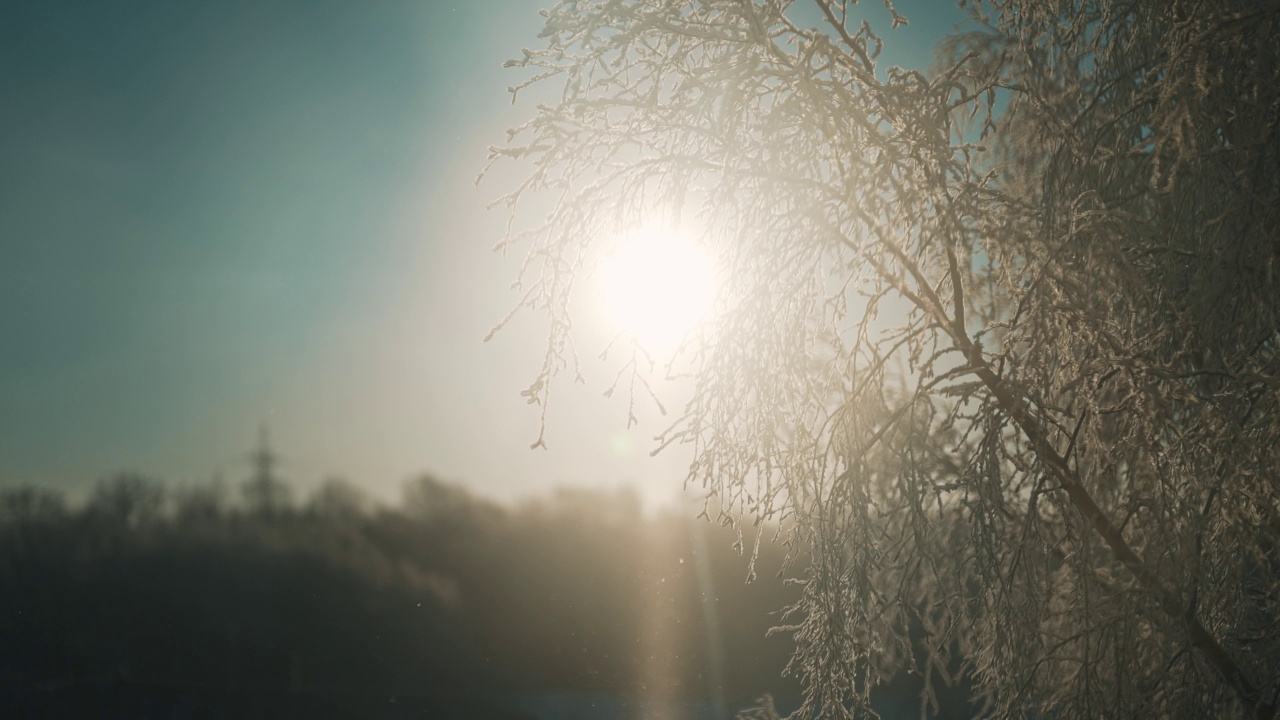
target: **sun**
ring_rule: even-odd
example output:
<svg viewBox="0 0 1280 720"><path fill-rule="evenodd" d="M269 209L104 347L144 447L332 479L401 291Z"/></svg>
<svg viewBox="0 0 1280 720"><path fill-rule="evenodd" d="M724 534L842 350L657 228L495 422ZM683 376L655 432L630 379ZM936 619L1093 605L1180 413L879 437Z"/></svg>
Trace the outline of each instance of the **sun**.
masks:
<svg viewBox="0 0 1280 720"><path fill-rule="evenodd" d="M618 249L604 261L600 278L604 311L617 328L631 334L650 354L665 355L673 353L687 332L695 326L707 312L715 295L715 276L713 263L707 251L677 232L651 227L631 233L621 243Z"/></svg>

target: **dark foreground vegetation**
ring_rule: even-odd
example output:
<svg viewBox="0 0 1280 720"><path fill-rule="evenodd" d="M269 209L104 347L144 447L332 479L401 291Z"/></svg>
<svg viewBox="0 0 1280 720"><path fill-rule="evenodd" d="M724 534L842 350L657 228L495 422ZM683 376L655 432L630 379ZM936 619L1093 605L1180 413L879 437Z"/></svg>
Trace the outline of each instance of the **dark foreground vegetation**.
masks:
<svg viewBox="0 0 1280 720"><path fill-rule="evenodd" d="M72 509L59 494L36 488L5 489L0 502L0 717L95 717L214 718L546 717L568 711L586 717L628 716L656 703L708 715L720 701L740 707L765 691L790 696L795 689L778 677L789 653L785 638L764 636L792 594L772 577L746 586L746 561L733 550L734 531L711 525L692 526L686 514L645 517L630 494L568 491L512 509L426 477L410 484L400 507L372 509L351 486L330 482L305 505L228 503L215 486L166 495L161 485L133 475L102 482L87 502ZM765 545L760 569L778 569L780 549Z"/></svg>
<svg viewBox="0 0 1280 720"><path fill-rule="evenodd" d="M762 542L757 566L760 579L746 584L747 559L738 552L735 529L692 520L688 511L646 517L631 494L566 491L512 508L481 499L427 476L409 484L398 508L373 508L349 484L330 482L303 505L286 503L287 493L246 492L246 502L231 504L216 485L166 493L163 484L124 474L100 483L88 501L72 507L61 495L37 487L0 490L0 716L8 718L525 718L724 717L770 692L783 709L796 704L797 686L779 676L791 651L787 635L765 636L798 593L775 578L784 548ZM885 692L880 704L894 716L893 693Z"/></svg>

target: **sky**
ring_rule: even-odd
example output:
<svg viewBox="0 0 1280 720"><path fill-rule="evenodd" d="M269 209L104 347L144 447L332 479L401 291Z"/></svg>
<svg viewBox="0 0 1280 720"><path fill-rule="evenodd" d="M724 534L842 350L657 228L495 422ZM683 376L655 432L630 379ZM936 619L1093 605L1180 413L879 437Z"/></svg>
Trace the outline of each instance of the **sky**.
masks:
<svg viewBox="0 0 1280 720"><path fill-rule="evenodd" d="M285 475L302 494L330 475L348 478L378 498L394 499L405 480L426 472L505 500L540 493L558 485L631 486L651 505L676 496L689 458L679 450L648 457L665 419L646 412L639 427L626 430L626 398L603 398L605 367L588 367L589 386L559 385L553 394L545 451L528 448L538 434L539 411L519 397L541 362L545 325L535 316L521 317L487 344L481 340L517 300L509 288L520 258L493 254L506 218L485 208L501 187L473 183L492 145L533 110L528 101L512 107L506 88L518 78L501 63L538 43L543 0L471 0L121 1L68 0L11 6L0 31L0 485L39 484L75 492L112 473L131 470L178 483L248 477L247 456L265 423ZM889 63L927 65L931 43L962 17L948 2L895 3L912 23L885 38ZM604 346L607 332L581 339L588 350ZM867 3L873 23L884 22L880 3Z"/></svg>

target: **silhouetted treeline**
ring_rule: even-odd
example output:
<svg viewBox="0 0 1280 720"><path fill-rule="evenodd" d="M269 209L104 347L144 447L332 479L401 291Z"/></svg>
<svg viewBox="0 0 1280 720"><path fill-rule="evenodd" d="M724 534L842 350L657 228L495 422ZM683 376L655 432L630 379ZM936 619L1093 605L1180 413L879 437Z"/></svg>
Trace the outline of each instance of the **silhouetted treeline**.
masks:
<svg viewBox="0 0 1280 720"><path fill-rule="evenodd" d="M86 502L72 508L60 494L38 488L0 488L0 717L317 718L631 716L658 710L700 718L735 710L768 691L786 701L797 693L794 684L779 677L791 649L786 636L764 636L795 592L769 576L780 566L782 548L762 545L761 580L746 585L746 560L734 552L735 530L688 519L689 512L646 517L632 494L568 490L512 508L425 476L409 484L398 508L376 508L352 485L331 480L299 507L230 506L225 490L216 484L167 492L163 484L127 473L101 482Z"/></svg>

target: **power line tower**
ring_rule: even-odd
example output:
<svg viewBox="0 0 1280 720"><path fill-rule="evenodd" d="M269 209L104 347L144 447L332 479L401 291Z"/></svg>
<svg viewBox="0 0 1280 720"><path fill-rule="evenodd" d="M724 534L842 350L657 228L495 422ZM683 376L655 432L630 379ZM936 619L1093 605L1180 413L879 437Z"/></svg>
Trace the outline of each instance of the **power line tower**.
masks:
<svg viewBox="0 0 1280 720"><path fill-rule="evenodd" d="M279 463L279 456L270 449L267 426L264 422L259 429L259 445L248 457L254 473L242 486L242 493L249 511L254 514L269 518L276 517L288 508L290 503L290 494L288 485L276 475L276 468Z"/></svg>

